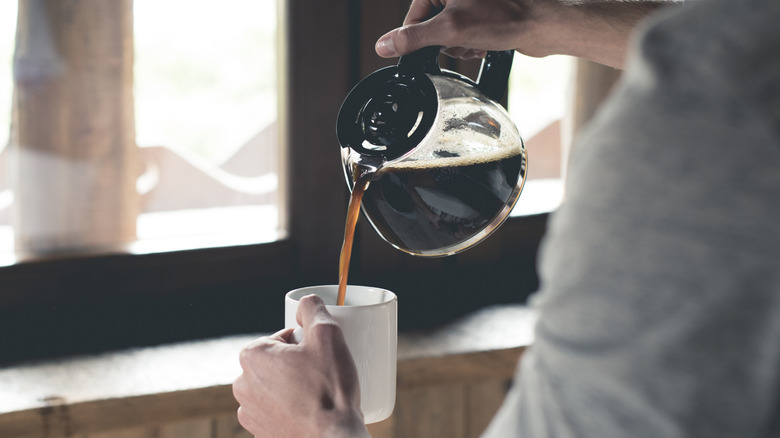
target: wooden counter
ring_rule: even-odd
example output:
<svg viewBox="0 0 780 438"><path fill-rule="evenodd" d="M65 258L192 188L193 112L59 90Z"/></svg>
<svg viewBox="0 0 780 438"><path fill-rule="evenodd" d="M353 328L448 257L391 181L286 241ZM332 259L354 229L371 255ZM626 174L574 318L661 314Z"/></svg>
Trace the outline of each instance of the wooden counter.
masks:
<svg viewBox="0 0 780 438"><path fill-rule="evenodd" d="M231 383L240 372L237 358L240 349L258 335L245 335L146 348L0 368L0 438L59 437L77 436L85 438L108 437L204 437L215 438L249 436L235 421L236 403L232 396ZM532 341L533 315L525 306L492 306L435 330L403 333L399 335L398 396L394 416L370 427L374 437L446 436L451 437L477 436L500 404L521 353Z"/></svg>

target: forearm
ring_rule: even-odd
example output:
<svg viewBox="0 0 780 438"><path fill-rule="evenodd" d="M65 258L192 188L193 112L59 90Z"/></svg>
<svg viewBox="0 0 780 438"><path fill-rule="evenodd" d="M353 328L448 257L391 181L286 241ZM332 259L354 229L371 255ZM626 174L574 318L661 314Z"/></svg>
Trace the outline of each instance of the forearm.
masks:
<svg viewBox="0 0 780 438"><path fill-rule="evenodd" d="M394 57L404 55L426 46L442 46L448 55L467 59L474 56L483 56L487 50L515 50L528 56L541 57L557 54L576 56L621 69L626 56L630 36L638 23L660 7L682 4L682 0L447 0L446 4L438 0L414 0L402 27L390 31L378 40L376 50L381 57Z"/></svg>
<svg viewBox="0 0 780 438"><path fill-rule="evenodd" d="M647 16L662 7L673 5L682 5L681 1L668 0L630 1L585 0L576 1L552 2L541 8L535 22L539 36L546 46L546 54L559 54L575 56L617 68L623 67L631 34L638 23ZM522 53L522 42L527 40L527 36L521 36L519 49Z"/></svg>

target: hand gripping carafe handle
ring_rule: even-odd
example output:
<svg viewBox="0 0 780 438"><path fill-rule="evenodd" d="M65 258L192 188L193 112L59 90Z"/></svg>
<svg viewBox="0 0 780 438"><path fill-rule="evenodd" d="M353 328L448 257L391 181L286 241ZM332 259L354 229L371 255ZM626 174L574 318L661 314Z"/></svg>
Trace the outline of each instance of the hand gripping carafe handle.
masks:
<svg viewBox="0 0 780 438"><path fill-rule="evenodd" d="M502 100L507 89L508 81L514 55L514 49L504 51L488 51L486 56L482 63L478 78L476 82L477 86L483 94L492 100L497 101ZM397 69L400 75L409 76L415 76L421 73L434 74L441 74L438 59L441 46L428 46L399 58Z"/></svg>

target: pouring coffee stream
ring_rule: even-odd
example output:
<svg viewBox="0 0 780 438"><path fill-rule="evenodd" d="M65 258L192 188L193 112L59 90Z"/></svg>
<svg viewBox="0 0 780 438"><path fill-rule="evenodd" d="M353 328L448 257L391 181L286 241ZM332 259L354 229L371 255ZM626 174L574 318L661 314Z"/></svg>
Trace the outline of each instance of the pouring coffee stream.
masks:
<svg viewBox="0 0 780 438"><path fill-rule="evenodd" d="M361 204L366 217L381 237L396 248L413 255L432 257L447 256L463 251L481 241L501 225L516 203L525 181L527 162L525 147L517 129L502 106L496 102L505 94L513 51L489 52L483 63L477 83L452 71L440 69L438 63L439 47L428 47L400 58L397 65L378 70L364 79L349 93L339 112L337 128L346 180L352 192L340 262L340 287L345 289L355 225Z"/></svg>
<svg viewBox="0 0 780 438"><path fill-rule="evenodd" d="M347 283L355 230L359 215L361 202L364 194L375 174L377 168L358 163L358 171L355 172L356 178L348 206L345 228L344 240L342 246L339 264L339 284L337 298L337 305L342 306L345 301Z"/></svg>

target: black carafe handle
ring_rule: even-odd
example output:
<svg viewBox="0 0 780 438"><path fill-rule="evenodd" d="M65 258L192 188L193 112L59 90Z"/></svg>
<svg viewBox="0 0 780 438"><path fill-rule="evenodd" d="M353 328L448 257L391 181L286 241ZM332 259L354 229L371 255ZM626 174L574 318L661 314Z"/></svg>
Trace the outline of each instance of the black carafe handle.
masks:
<svg viewBox="0 0 780 438"><path fill-rule="evenodd" d="M441 46L428 46L406 55L400 56L397 66L398 71L400 75L414 76L420 73L437 74L441 73L438 60Z"/></svg>
<svg viewBox="0 0 780 438"><path fill-rule="evenodd" d="M489 98L495 101L500 101L504 96L507 89L509 76L514 55L514 50L508 50L504 51L488 51L486 56L483 61L477 81L478 88Z"/></svg>
<svg viewBox="0 0 780 438"><path fill-rule="evenodd" d="M486 56L482 63L477 82L478 89L489 98L495 101L500 101L506 92L515 50L507 50L505 51L488 51ZM428 46L406 55L400 57L397 66L398 73L403 76L414 76L420 73L441 74L438 60L441 46Z"/></svg>

